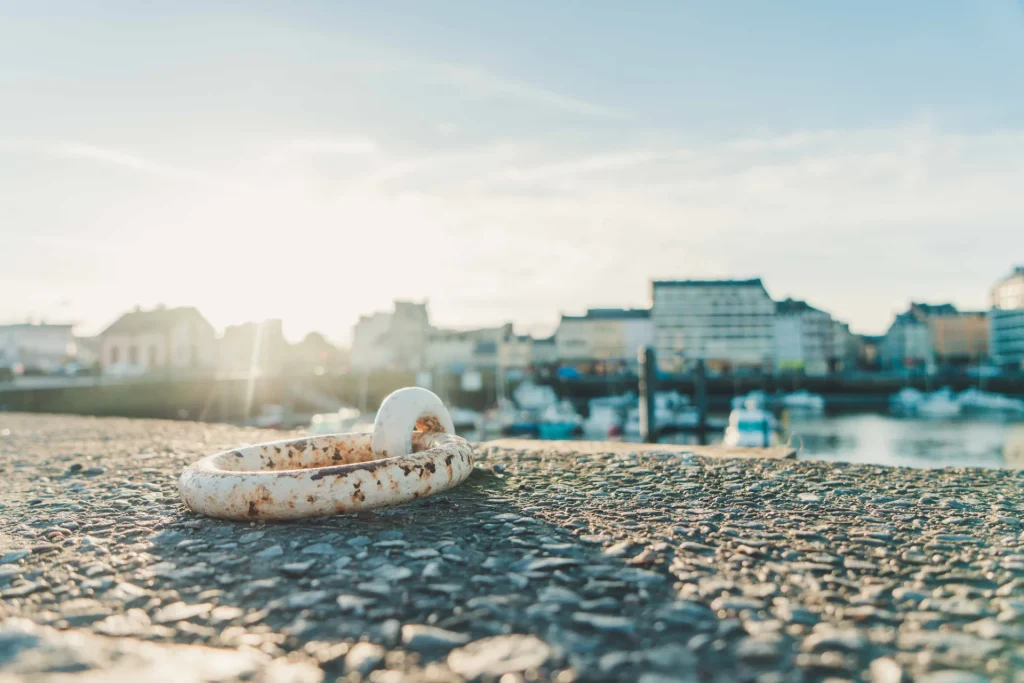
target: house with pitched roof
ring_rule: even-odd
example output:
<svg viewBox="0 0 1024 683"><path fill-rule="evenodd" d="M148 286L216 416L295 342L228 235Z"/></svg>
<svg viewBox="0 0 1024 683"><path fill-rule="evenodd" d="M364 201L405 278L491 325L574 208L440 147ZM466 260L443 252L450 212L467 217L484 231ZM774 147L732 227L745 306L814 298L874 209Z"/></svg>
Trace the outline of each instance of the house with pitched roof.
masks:
<svg viewBox="0 0 1024 683"><path fill-rule="evenodd" d="M151 310L136 309L123 315L100 334L100 363L104 370L114 367L130 367L149 371L168 369L196 369L213 366L216 362L216 344L214 327L193 307L168 308L158 307Z"/></svg>

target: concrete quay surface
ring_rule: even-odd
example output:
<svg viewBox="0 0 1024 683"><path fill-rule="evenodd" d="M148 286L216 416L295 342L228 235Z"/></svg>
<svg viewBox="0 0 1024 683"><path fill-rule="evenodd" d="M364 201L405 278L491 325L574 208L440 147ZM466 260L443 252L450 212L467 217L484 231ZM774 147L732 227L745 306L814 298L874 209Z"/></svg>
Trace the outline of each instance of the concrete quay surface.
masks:
<svg viewBox="0 0 1024 683"><path fill-rule="evenodd" d="M1024 476L1018 471L970 469L915 470L771 458L734 458L677 447L521 442L480 445L475 473L454 491L413 504L364 514L278 524L235 523L202 518L184 510L175 485L182 468L202 456L244 444L281 438L281 433L208 424L0 413L0 681L381 681L642 681L926 681L932 683L1024 680L1024 552L1021 548Z"/></svg>

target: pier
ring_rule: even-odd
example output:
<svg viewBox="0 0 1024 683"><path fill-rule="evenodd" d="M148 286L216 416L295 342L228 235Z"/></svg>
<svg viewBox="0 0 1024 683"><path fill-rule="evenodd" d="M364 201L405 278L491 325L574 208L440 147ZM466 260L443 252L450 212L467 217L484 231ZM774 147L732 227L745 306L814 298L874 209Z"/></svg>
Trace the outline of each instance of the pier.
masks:
<svg viewBox="0 0 1024 683"><path fill-rule="evenodd" d="M962 468L923 470L793 460L785 449L743 454L696 446L509 441L477 446L477 469L461 487L418 503L369 513L284 524L233 523L202 518L184 509L175 482L184 466L213 451L280 437L278 433L219 424L8 413L0 416L0 643L0 677L43 681L59 666L68 680L149 680L163 669L175 680L406 681L600 681L605 680L729 682L743 680L1012 681L1024 667L1021 651L1024 587L1019 471Z"/></svg>

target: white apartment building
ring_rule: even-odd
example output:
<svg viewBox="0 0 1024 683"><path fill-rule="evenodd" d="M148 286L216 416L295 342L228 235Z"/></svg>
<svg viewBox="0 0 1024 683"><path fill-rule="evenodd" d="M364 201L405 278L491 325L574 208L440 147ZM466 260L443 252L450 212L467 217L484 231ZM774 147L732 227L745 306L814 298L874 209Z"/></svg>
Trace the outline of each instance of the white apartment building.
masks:
<svg viewBox="0 0 1024 683"><path fill-rule="evenodd" d="M989 313L989 329L990 355L993 362L1006 368L1024 369L1024 266L1017 266L1011 274L993 287L991 295L992 308Z"/></svg>
<svg viewBox="0 0 1024 683"><path fill-rule="evenodd" d="M600 361L621 363L627 365L635 364L639 348L653 344L654 332L649 309L598 308L589 310L581 316L562 315L555 337L555 342L558 360L564 363Z"/></svg>
<svg viewBox="0 0 1024 683"><path fill-rule="evenodd" d="M45 372L52 372L59 369L76 355L76 346L71 324L23 323L21 324L0 325L0 368L19 365L24 369Z"/></svg>
<svg viewBox="0 0 1024 683"><path fill-rule="evenodd" d="M777 303L774 324L774 360L776 370L802 372L806 374L819 376L827 374L830 368L830 362L835 355L835 322L829 313L813 307L803 301L788 298Z"/></svg>
<svg viewBox="0 0 1024 683"><path fill-rule="evenodd" d="M670 372L682 371L699 359L704 360L709 370L716 371L743 368L763 369L771 365L774 354L774 323L776 306L759 279L743 280L656 280L652 282L652 307L651 312L658 363L662 370Z"/></svg>

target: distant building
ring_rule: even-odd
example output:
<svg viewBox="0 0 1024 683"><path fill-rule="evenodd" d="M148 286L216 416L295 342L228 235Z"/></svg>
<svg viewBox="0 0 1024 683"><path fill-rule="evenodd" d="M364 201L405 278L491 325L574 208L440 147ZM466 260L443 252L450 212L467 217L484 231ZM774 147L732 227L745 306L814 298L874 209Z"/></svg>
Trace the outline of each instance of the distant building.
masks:
<svg viewBox="0 0 1024 683"><path fill-rule="evenodd" d="M23 371L49 373L59 370L68 362L75 359L77 350L71 324L24 323L22 324L0 325L0 367L8 367L19 366Z"/></svg>
<svg viewBox="0 0 1024 683"><path fill-rule="evenodd" d="M558 350L556 344L556 337L553 335L549 337L539 338L534 338L532 343L533 359L533 364L534 368L544 368L556 365L558 362Z"/></svg>
<svg viewBox="0 0 1024 683"><path fill-rule="evenodd" d="M931 335L927 324L911 309L895 316L881 343L880 354L882 367L887 370L916 369L932 369L935 365L935 356L931 341Z"/></svg>
<svg viewBox="0 0 1024 683"><path fill-rule="evenodd" d="M321 334L317 332L310 332L299 343L289 346L284 353L286 368L295 372L320 374L341 372L349 369L349 359L347 353L331 343Z"/></svg>
<svg viewBox="0 0 1024 683"><path fill-rule="evenodd" d="M859 335L859 353L857 361L857 368L864 370L878 370L882 368L883 363L882 352L885 336L883 335Z"/></svg>
<svg viewBox="0 0 1024 683"><path fill-rule="evenodd" d="M960 311L951 303L938 304L912 303L907 311L897 316L886 335L883 345L883 365L889 369L921 367L928 368L948 368L975 365L983 361L988 353L988 326L986 314L982 312Z"/></svg>
<svg viewBox="0 0 1024 683"><path fill-rule="evenodd" d="M123 315L100 334L100 363L104 369L122 365L127 365L148 370L163 369L178 369L212 367L216 361L216 348L214 330L208 321L193 307L169 308L159 307L149 311L137 309Z"/></svg>
<svg viewBox="0 0 1024 683"><path fill-rule="evenodd" d="M512 324L508 323L499 327L467 330L432 330L427 342L427 368L436 369L459 373L471 369L492 369L498 366L499 358L499 348L503 340L512 333Z"/></svg>
<svg viewBox="0 0 1024 683"><path fill-rule="evenodd" d="M364 315L360 317L353 330L353 337L351 351L353 368L374 369L386 367L392 361L392 350L380 343L385 334L389 331L393 314L389 312L378 312L370 315Z"/></svg>
<svg viewBox="0 0 1024 683"><path fill-rule="evenodd" d="M1017 266L1011 274L993 287L991 294L992 308L989 313L990 337L990 354L993 362L1008 369L1024 369L1024 266Z"/></svg>
<svg viewBox="0 0 1024 683"><path fill-rule="evenodd" d="M591 308L582 316L562 315L555 336L555 342L559 362L568 364L597 363L609 369L636 365L638 349L653 343L654 333L649 309Z"/></svg>
<svg viewBox="0 0 1024 683"><path fill-rule="evenodd" d="M759 279L744 280L655 280L652 284L652 305L651 314L659 366L666 371L681 371L698 359L703 359L711 371L747 368L765 369L771 365L774 354L774 323L776 306Z"/></svg>
<svg viewBox="0 0 1024 683"><path fill-rule="evenodd" d="M501 341L498 352L500 365L507 373L518 374L531 368L534 363L534 338L529 335L517 335L510 331Z"/></svg>
<svg viewBox="0 0 1024 683"><path fill-rule="evenodd" d="M804 301L788 298L782 301L777 302L774 323L774 360L776 370L802 372L808 375L826 375L830 370L830 363L836 355L835 348L835 322L830 314L811 306Z"/></svg>
<svg viewBox="0 0 1024 683"><path fill-rule="evenodd" d="M370 370L384 368L416 371L427 367L427 345L432 329L430 325L427 304L395 300L393 312L380 312L367 316L361 316L353 331L351 361L353 368Z"/></svg>
<svg viewBox="0 0 1024 683"><path fill-rule="evenodd" d="M252 322L227 327L222 337L218 341L218 368L228 371L247 371L254 369L264 372L282 371L287 359L289 346L284 337L282 322L276 318L258 323Z"/></svg>
<svg viewBox="0 0 1024 683"><path fill-rule="evenodd" d="M856 369L859 365L862 352L862 339L859 335L852 333L848 324L833 319L833 330L832 353L829 362L829 368L831 372Z"/></svg>
<svg viewBox="0 0 1024 683"><path fill-rule="evenodd" d="M961 311L951 304L933 305L916 303L911 305L911 310L928 325L930 337L936 364L940 367L949 368L976 365L985 360L988 354L989 338L989 326L986 313L977 311Z"/></svg>

